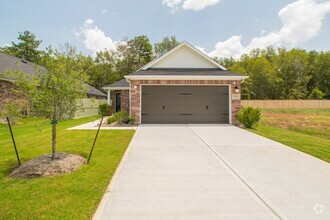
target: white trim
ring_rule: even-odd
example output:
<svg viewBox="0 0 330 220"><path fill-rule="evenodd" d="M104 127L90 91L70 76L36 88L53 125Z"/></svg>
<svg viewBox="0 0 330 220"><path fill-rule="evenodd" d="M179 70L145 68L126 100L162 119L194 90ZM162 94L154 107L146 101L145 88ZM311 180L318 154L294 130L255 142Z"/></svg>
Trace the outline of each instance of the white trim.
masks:
<svg viewBox="0 0 330 220"><path fill-rule="evenodd" d="M102 89L107 90L128 90L131 88L127 87L102 87Z"/></svg>
<svg viewBox="0 0 330 220"><path fill-rule="evenodd" d="M129 101L129 116L131 116L131 89L130 91L131 86L131 82L128 80L127 80L129 84L129 89L128 93Z"/></svg>
<svg viewBox="0 0 330 220"><path fill-rule="evenodd" d="M227 69L212 59L208 56L192 45L185 41L183 42L168 52L162 56L159 57L150 62L141 68L139 69L141 70L145 70L153 66L157 63L164 59L175 52L175 51L184 46L186 46L191 49L204 58L219 68L223 70L227 70Z"/></svg>
<svg viewBox="0 0 330 220"><path fill-rule="evenodd" d="M189 75L180 76L178 75L127 75L124 77L128 80L242 80L248 78L248 76L215 76Z"/></svg>
<svg viewBox="0 0 330 220"><path fill-rule="evenodd" d="M228 83L228 88L229 92L228 90L229 100L229 124L232 124L232 97L231 90L232 92L231 87L233 85L229 84Z"/></svg>
<svg viewBox="0 0 330 220"><path fill-rule="evenodd" d="M229 116L228 114L229 120L229 124L232 124L232 108L231 101L232 103L231 90L231 84L140 84L140 108L139 106L140 112L140 124L142 124L142 87L143 85L148 86L228 86L228 90L229 110Z"/></svg>

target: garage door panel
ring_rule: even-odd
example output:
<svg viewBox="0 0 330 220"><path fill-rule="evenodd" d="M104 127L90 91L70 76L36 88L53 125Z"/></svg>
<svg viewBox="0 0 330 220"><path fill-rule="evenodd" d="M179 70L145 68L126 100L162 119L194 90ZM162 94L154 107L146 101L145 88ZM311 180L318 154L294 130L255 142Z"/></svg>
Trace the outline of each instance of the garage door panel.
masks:
<svg viewBox="0 0 330 220"><path fill-rule="evenodd" d="M142 114L142 123L229 123L229 103L228 86L163 86L161 85L153 86L142 86L142 104L141 108Z"/></svg>

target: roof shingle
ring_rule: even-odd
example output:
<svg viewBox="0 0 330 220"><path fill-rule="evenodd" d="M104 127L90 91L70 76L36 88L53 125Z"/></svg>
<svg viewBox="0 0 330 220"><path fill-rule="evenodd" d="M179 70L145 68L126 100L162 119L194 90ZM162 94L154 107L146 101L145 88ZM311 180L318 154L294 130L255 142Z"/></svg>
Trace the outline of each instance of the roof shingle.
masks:
<svg viewBox="0 0 330 220"><path fill-rule="evenodd" d="M9 70L14 72L17 71L21 71L27 74L35 75L38 71L45 72L47 71L45 67L38 65L35 64L28 61L22 60L16 57L5 54L0 52L0 78L6 79L9 80L15 80L15 76L8 74L5 73ZM107 96L102 92L94 87L87 84L88 90L86 94L105 97Z"/></svg>

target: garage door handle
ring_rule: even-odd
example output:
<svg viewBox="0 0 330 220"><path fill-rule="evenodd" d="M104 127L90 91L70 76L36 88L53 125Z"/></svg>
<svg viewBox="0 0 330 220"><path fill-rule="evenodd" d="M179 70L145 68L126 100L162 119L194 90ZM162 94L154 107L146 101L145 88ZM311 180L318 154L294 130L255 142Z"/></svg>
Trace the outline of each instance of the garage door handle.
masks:
<svg viewBox="0 0 330 220"><path fill-rule="evenodd" d="M165 110L165 106L163 105L162 109L163 107L163 110Z"/></svg>
<svg viewBox="0 0 330 220"><path fill-rule="evenodd" d="M206 109L208 110L208 105L206 105Z"/></svg>

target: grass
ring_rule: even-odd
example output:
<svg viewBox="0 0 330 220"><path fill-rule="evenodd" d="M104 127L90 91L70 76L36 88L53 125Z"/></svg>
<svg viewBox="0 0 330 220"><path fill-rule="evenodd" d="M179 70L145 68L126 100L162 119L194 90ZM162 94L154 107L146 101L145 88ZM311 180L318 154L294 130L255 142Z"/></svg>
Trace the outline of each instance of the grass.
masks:
<svg viewBox="0 0 330 220"><path fill-rule="evenodd" d="M291 109L277 110L272 109L268 110L262 110L262 118L261 123L265 125L272 126L302 133L311 135L315 135L321 137L330 138L330 109Z"/></svg>
<svg viewBox="0 0 330 220"><path fill-rule="evenodd" d="M250 131L279 142L328 162L330 162L330 109L287 109L283 110L273 109L269 109L265 110L262 110L262 118L259 126L255 129L250 129Z"/></svg>
<svg viewBox="0 0 330 220"><path fill-rule="evenodd" d="M24 179L13 179L7 178L8 173L16 164L16 160L7 126L2 124L0 130L0 219L90 219L95 211L134 133L134 131L128 130L101 130L89 165L85 165L75 173L60 176L28 180ZM28 119L21 121L21 124L13 126L17 144L22 161L26 161L30 159L46 153L50 153L51 147L51 126L49 121L43 120ZM58 124L58 151L62 151L79 154L87 158L96 131L68 131L67 128L91 121L96 119L96 117L90 117L81 119L63 121Z"/></svg>

